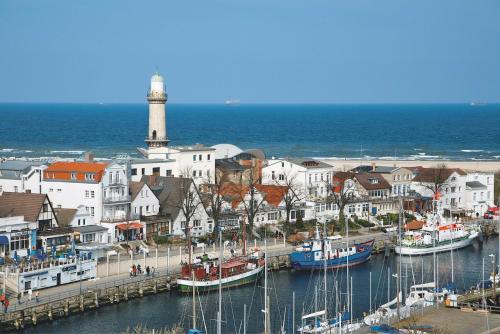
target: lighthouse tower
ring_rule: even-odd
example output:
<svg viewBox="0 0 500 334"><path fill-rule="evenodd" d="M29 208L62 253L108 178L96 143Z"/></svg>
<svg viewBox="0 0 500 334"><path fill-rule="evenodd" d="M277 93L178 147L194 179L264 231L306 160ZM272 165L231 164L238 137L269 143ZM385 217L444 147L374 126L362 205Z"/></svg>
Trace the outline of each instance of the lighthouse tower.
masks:
<svg viewBox="0 0 500 334"><path fill-rule="evenodd" d="M165 148L168 144L169 141L167 136L166 127L166 118L165 105L168 97L165 91L164 79L160 74L156 73L151 77L150 88L147 97L149 105L149 126L148 135L145 141L149 149Z"/></svg>

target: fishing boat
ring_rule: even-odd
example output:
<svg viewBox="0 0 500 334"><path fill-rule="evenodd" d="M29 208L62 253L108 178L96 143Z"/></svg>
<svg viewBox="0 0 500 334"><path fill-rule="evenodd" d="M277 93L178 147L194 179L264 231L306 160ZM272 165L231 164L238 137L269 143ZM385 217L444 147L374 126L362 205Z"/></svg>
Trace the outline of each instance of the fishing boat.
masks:
<svg viewBox="0 0 500 334"><path fill-rule="evenodd" d="M432 219L428 220L420 230L412 231L408 231L404 233L400 245L395 246L395 253L403 255L423 255L449 251L466 247L472 244L480 235L480 229L475 226L466 227L464 224L456 222L447 222L437 213Z"/></svg>
<svg viewBox="0 0 500 334"><path fill-rule="evenodd" d="M263 271L264 265L264 260L259 256L258 252L255 252L248 256L238 256L222 262L219 268L219 258L211 259L207 256L200 257L195 260L193 264L186 264L182 266L181 272L181 276L177 281L178 286L180 291L184 293L190 293L194 285L199 292L213 291L217 290L219 286L219 270L221 270L221 283L223 288L235 287L255 282L259 278L259 274ZM195 275L195 280L190 280L190 274L193 270Z"/></svg>
<svg viewBox="0 0 500 334"><path fill-rule="evenodd" d="M292 267L297 270L316 270L323 269L324 265L324 260L326 257L326 267L329 269L358 265L367 261L371 256L373 248L374 240L361 243L355 243L354 246L343 248L334 248L333 243L336 239L331 236L324 238L320 238L319 231L316 227L316 236L312 240L305 242L293 252L291 253L290 258ZM322 256L325 252L325 258Z"/></svg>

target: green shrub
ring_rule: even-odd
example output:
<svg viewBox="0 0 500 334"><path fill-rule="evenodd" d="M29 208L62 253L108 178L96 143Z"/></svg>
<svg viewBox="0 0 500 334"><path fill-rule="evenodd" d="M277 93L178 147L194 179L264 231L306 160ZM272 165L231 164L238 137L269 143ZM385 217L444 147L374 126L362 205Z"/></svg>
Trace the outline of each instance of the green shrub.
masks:
<svg viewBox="0 0 500 334"><path fill-rule="evenodd" d="M170 238L167 236L166 235L164 236L153 235L153 239L156 244L169 244L170 242Z"/></svg>

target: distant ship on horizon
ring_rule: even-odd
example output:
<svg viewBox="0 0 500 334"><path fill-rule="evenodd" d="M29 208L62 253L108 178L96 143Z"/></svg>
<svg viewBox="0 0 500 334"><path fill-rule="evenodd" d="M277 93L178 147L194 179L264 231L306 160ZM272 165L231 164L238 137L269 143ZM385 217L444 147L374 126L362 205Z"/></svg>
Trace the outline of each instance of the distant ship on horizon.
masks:
<svg viewBox="0 0 500 334"><path fill-rule="evenodd" d="M484 106L487 104L484 102L479 102L473 101L468 105L473 106Z"/></svg>
<svg viewBox="0 0 500 334"><path fill-rule="evenodd" d="M238 105L240 104L240 100L238 99L227 99L229 100L225 100L225 105Z"/></svg>

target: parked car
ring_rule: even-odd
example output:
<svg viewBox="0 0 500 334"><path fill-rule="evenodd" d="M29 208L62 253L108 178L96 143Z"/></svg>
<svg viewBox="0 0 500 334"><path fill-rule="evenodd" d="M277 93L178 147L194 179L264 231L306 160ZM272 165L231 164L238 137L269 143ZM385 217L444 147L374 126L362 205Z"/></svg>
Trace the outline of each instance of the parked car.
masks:
<svg viewBox="0 0 500 334"><path fill-rule="evenodd" d="M492 207L488 209L489 210L485 212L483 216L484 219L494 219L496 215L498 218L499 214L499 208L497 207Z"/></svg>

